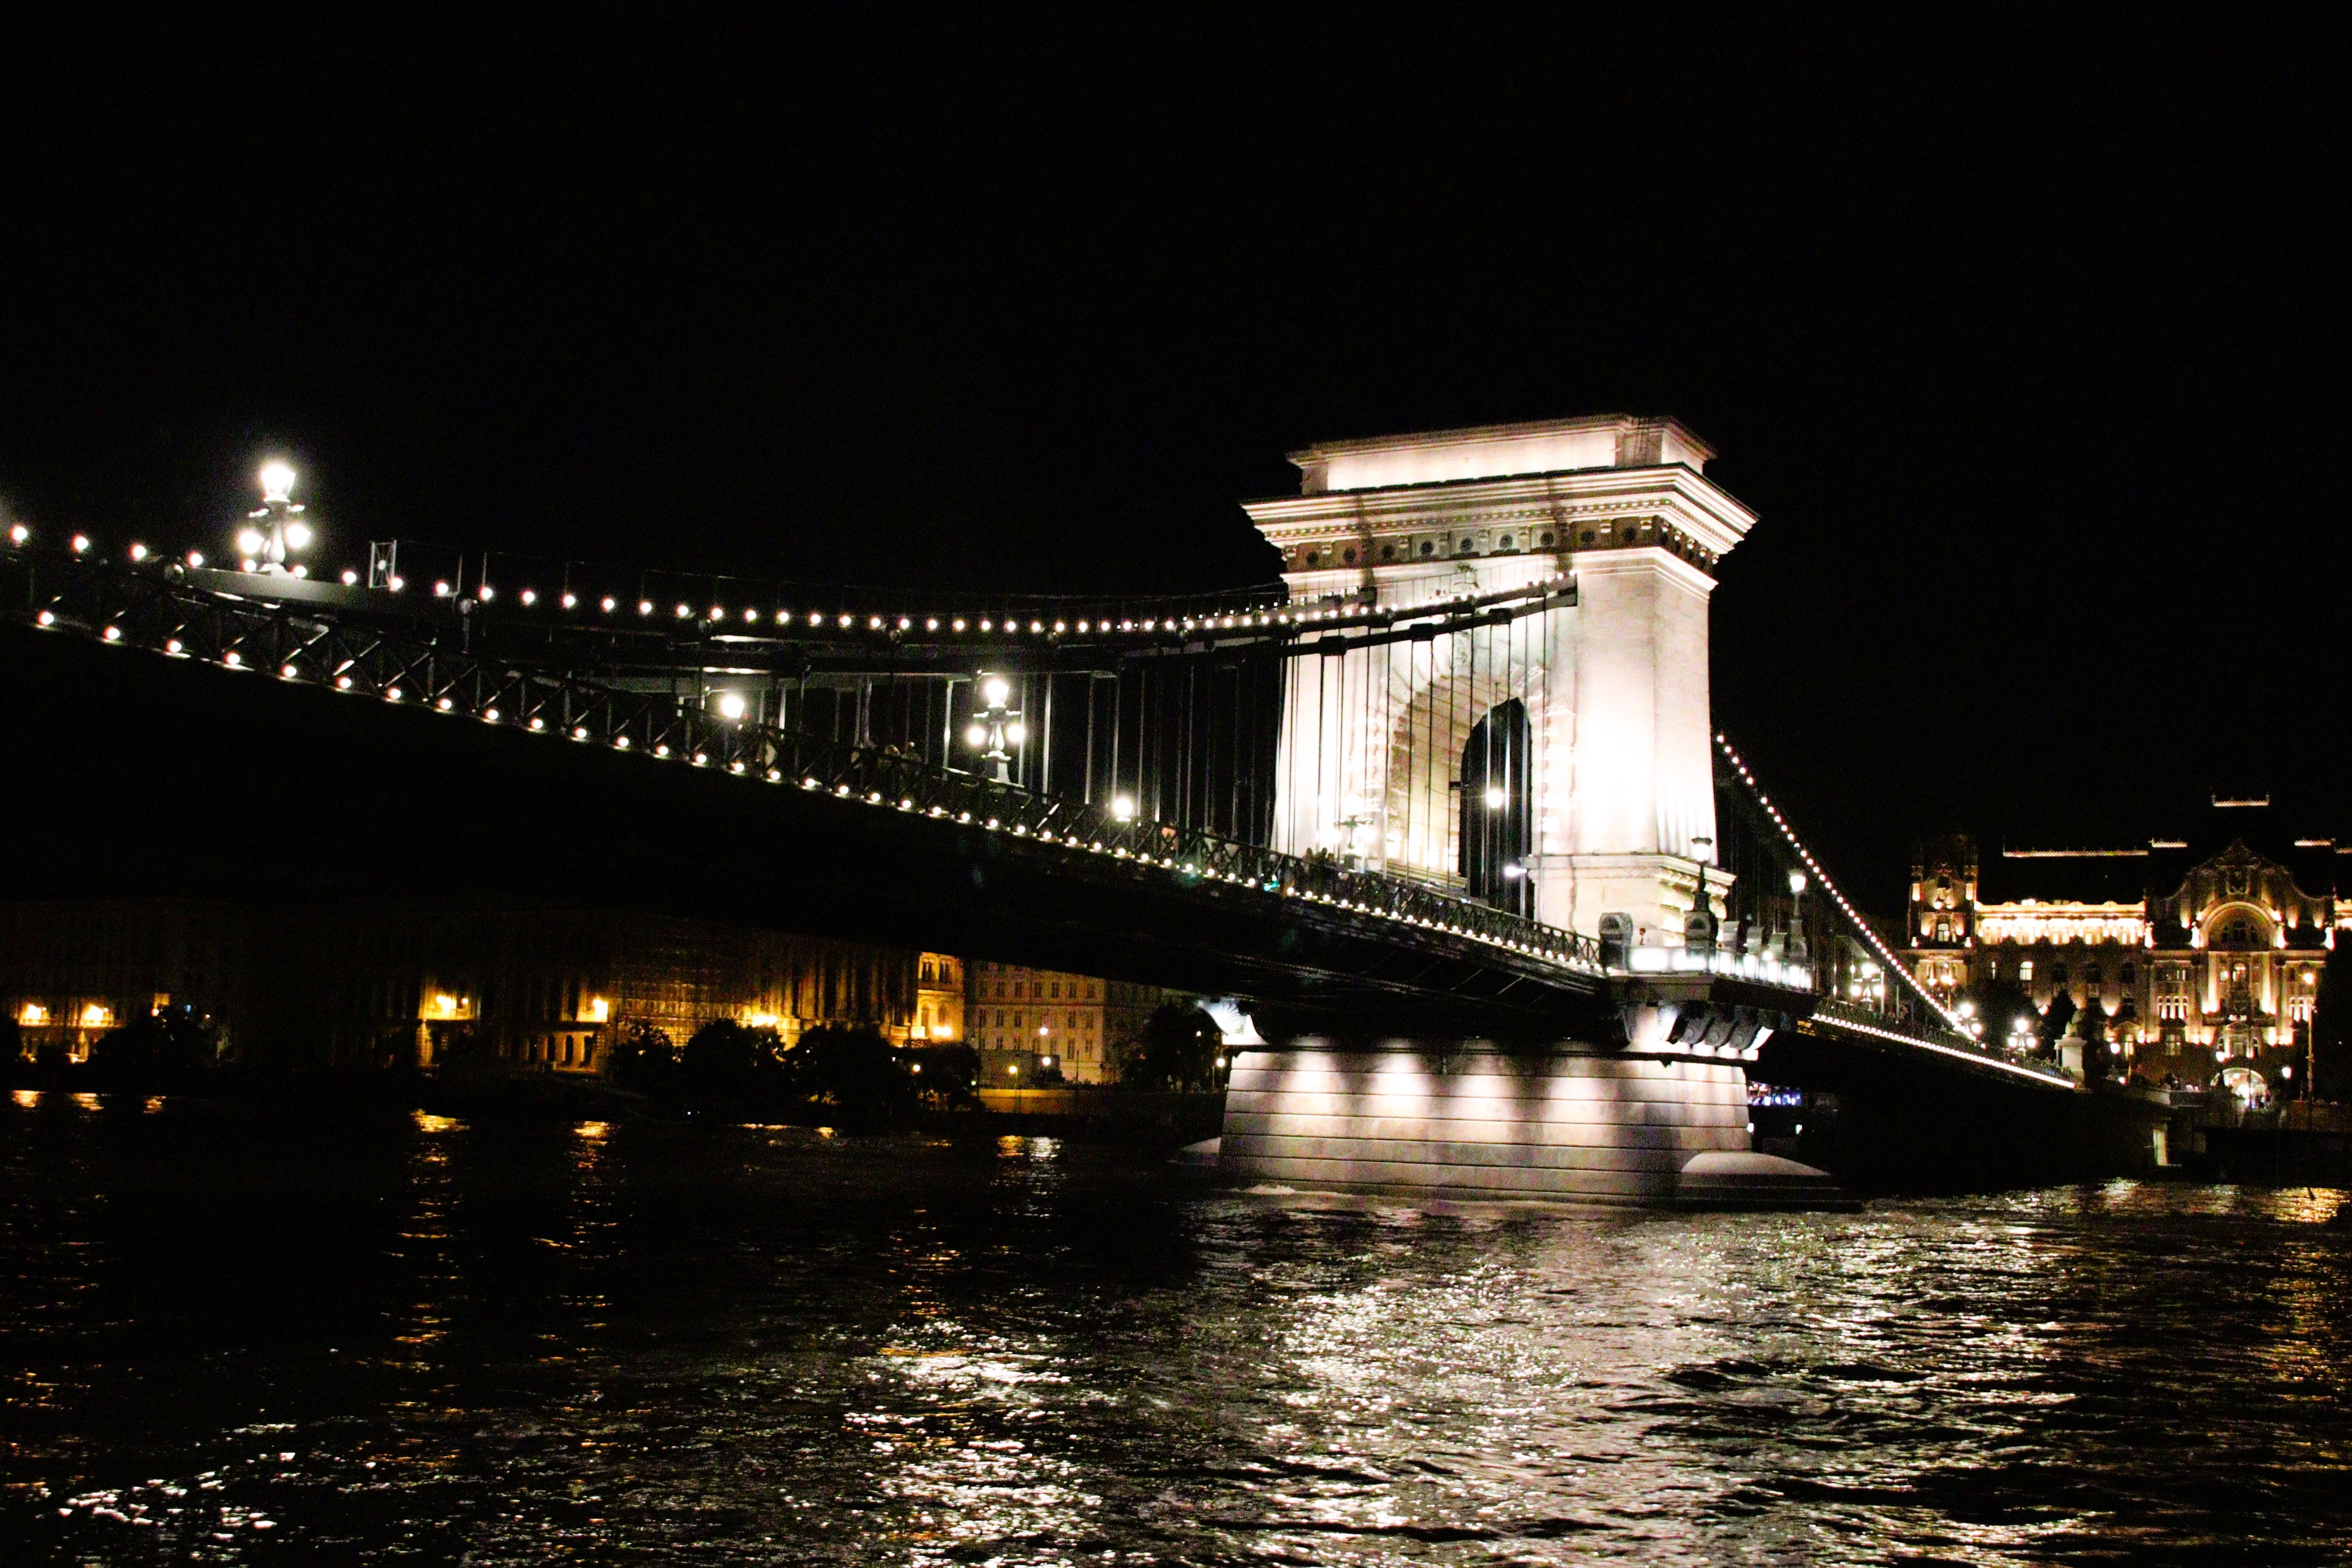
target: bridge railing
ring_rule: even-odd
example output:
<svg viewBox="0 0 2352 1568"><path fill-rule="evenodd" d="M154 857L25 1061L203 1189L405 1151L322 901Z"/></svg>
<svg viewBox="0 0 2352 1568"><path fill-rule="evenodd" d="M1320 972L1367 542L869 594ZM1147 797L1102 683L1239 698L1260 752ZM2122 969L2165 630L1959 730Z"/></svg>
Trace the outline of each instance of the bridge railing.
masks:
<svg viewBox="0 0 2352 1568"><path fill-rule="evenodd" d="M1163 868L1177 874L1470 939L1538 960L1600 973L1599 948L1591 939L1416 883L1223 838L1211 833L936 766L890 748L852 745L798 731L744 721L664 694L625 691L571 671L520 666L455 645L458 632L344 619L314 605L242 597L193 587L161 572L136 570L58 553L0 546L0 601L36 626L276 679L698 767L999 832L1076 854Z"/></svg>

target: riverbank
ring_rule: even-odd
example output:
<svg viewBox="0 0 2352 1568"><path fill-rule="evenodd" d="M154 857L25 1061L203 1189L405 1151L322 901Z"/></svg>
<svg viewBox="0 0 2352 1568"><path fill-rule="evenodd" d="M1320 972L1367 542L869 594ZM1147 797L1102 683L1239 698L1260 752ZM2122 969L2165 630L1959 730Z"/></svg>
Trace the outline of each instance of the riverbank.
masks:
<svg viewBox="0 0 2352 1568"><path fill-rule="evenodd" d="M177 1108L299 1113L310 1111L415 1113L477 1120L559 1122L774 1122L819 1128L856 1121L826 1107L795 1107L787 1111L651 1097L591 1077L521 1076L446 1077L422 1072L352 1074L259 1074L230 1068L177 1079L124 1081L74 1068L35 1068L28 1065L7 1086L20 1106L36 1109L46 1100L81 1101L89 1110L138 1110L164 1100ZM1173 1148L1217 1135L1223 1119L1223 1093L1173 1093L1097 1085L1040 1089L981 1089L971 1103L950 1108L927 1103L905 1117L856 1131L909 1131L945 1135L1029 1135Z"/></svg>

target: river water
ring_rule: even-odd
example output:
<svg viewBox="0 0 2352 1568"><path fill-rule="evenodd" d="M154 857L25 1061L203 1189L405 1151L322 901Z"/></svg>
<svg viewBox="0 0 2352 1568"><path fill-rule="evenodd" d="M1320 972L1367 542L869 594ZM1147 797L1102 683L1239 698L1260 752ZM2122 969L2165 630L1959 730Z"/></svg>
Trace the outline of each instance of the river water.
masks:
<svg viewBox="0 0 2352 1568"><path fill-rule="evenodd" d="M793 1129L469 1123L404 1112L301 1117L168 1102L110 1104L55 1094L0 1103L0 1373L5 1380L0 1563L1119 1563L2344 1562L2352 1557L2351 1233L2324 1227L2344 1194L2121 1184L1983 1197L1879 1202L1857 1215L1590 1216L1528 1210L1457 1211L1232 1191L1137 1152L1034 1139L853 1139Z"/></svg>

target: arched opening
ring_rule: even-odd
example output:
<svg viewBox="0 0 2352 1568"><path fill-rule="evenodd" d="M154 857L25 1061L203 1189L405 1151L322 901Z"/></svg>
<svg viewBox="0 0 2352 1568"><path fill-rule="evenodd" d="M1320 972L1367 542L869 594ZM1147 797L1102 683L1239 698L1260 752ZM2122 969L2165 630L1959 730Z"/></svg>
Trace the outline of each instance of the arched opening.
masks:
<svg viewBox="0 0 2352 1568"><path fill-rule="evenodd" d="M1513 698L1496 705L1473 726L1463 751L1460 769L1462 825L1459 839L1459 869L1470 895L1510 912L1531 916L1534 907L1533 888L1527 863L1533 846L1529 721L1524 702Z"/></svg>

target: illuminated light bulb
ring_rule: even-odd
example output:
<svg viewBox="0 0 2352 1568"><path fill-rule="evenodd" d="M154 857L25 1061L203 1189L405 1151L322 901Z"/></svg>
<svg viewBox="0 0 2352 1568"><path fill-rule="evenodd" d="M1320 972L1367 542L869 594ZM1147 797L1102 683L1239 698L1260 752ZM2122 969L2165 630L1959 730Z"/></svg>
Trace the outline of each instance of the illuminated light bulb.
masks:
<svg viewBox="0 0 2352 1568"><path fill-rule="evenodd" d="M265 550L267 542L265 536L257 530L247 528L238 531L236 541L239 552L247 556L257 556Z"/></svg>
<svg viewBox="0 0 2352 1568"><path fill-rule="evenodd" d="M241 657L237 652L230 651L225 655L223 662L228 667L235 668L242 664Z"/></svg>
<svg viewBox="0 0 2352 1568"><path fill-rule="evenodd" d="M482 715L484 721L496 724L499 719L499 710L493 707L485 710Z"/></svg>
<svg viewBox="0 0 2352 1568"><path fill-rule="evenodd" d="M392 591L396 593L404 589L405 584L404 578L394 574L387 578L387 587Z"/></svg>
<svg viewBox="0 0 2352 1568"><path fill-rule="evenodd" d="M939 628L940 623L936 617L929 617L925 622L927 631L936 632Z"/></svg>
<svg viewBox="0 0 2352 1568"><path fill-rule="evenodd" d="M484 584L478 588L478 596L480 601L486 603L491 601L494 596L494 590L490 585Z"/></svg>
<svg viewBox="0 0 2352 1568"><path fill-rule="evenodd" d="M120 640L121 635L119 628L111 625L104 628L103 635L104 639L110 642Z"/></svg>
<svg viewBox="0 0 2352 1568"><path fill-rule="evenodd" d="M992 628L992 622L986 618L982 618L979 624L979 629L983 632L989 632Z"/></svg>
<svg viewBox="0 0 2352 1568"><path fill-rule="evenodd" d="M585 741L588 737L588 730L583 726L575 726L572 732L572 738L576 741Z"/></svg>
<svg viewBox="0 0 2352 1568"><path fill-rule="evenodd" d="M960 617L952 621L951 626L954 632L961 633L966 630L966 622Z"/></svg>
<svg viewBox="0 0 2352 1568"><path fill-rule="evenodd" d="M436 707L443 711L450 711L453 707L452 700L445 696L437 700Z"/></svg>
<svg viewBox="0 0 2352 1568"><path fill-rule="evenodd" d="M281 666L281 677L288 679L296 679L298 674L297 667L292 662Z"/></svg>
<svg viewBox="0 0 2352 1568"><path fill-rule="evenodd" d="M722 606L714 605L711 608L708 618L715 623L724 618L724 611Z"/></svg>
<svg viewBox="0 0 2352 1568"><path fill-rule="evenodd" d="M650 601L645 601L641 600L638 605L638 612L641 616L649 616L654 613L654 606Z"/></svg>
<svg viewBox="0 0 2352 1568"><path fill-rule="evenodd" d="M184 645L178 638L168 639L164 650L170 655L180 655L184 650Z"/></svg>
<svg viewBox="0 0 2352 1568"><path fill-rule="evenodd" d="M445 581L436 581L435 587L435 596L445 597L450 596L452 591L449 584Z"/></svg>
<svg viewBox="0 0 2352 1568"><path fill-rule="evenodd" d="M529 728L535 731L541 731L546 727L542 717L534 716L529 722Z"/></svg>
<svg viewBox="0 0 2352 1568"><path fill-rule="evenodd" d="M747 608L744 612L743 617L746 624L753 624L757 622L759 613L756 609Z"/></svg>
<svg viewBox="0 0 2352 1568"><path fill-rule="evenodd" d="M129 554L133 563L143 562L150 553L142 543L134 542L130 548Z"/></svg>
<svg viewBox="0 0 2352 1568"><path fill-rule="evenodd" d="M576 595L566 593L561 596L561 606L567 610L576 607L578 601Z"/></svg>
<svg viewBox="0 0 2352 1568"><path fill-rule="evenodd" d="M823 614L817 612L812 612L808 618L809 625L813 626L822 626L824 619Z"/></svg>
<svg viewBox="0 0 2352 1568"><path fill-rule="evenodd" d="M1485 791L1484 801L1486 807L1491 810L1501 810L1507 801L1507 792L1501 788L1490 786Z"/></svg>
<svg viewBox="0 0 2352 1568"><path fill-rule="evenodd" d="M358 574L354 569L345 569L341 575L341 580L345 586L356 585L358 579Z"/></svg>
<svg viewBox="0 0 2352 1568"><path fill-rule="evenodd" d="M264 464L257 474L265 502L285 502L289 499L291 490L298 478L296 470L289 464L281 460L273 460Z"/></svg>
<svg viewBox="0 0 2352 1568"><path fill-rule="evenodd" d="M630 742L629 737L625 734L616 737L613 743L615 749L625 750L629 748Z"/></svg>
<svg viewBox="0 0 2352 1568"><path fill-rule="evenodd" d="M337 678L336 684L338 689L343 690L350 690L353 683L350 675L341 675Z"/></svg>
<svg viewBox="0 0 2352 1568"><path fill-rule="evenodd" d="M612 613L616 609L617 602L614 597L608 595L600 600L600 607L603 612L608 614Z"/></svg>
<svg viewBox="0 0 2352 1568"><path fill-rule="evenodd" d="M984 725L975 723L969 727L966 732L968 743L975 747L986 744L988 731Z"/></svg>
<svg viewBox="0 0 2352 1568"><path fill-rule="evenodd" d="M1122 822L1132 821L1136 815L1137 809L1135 801L1128 795L1121 795L1114 797L1110 806L1114 819Z"/></svg>
<svg viewBox="0 0 2352 1568"><path fill-rule="evenodd" d="M12 526L9 531L9 536L12 542L18 545L24 545L29 539L29 529L25 525L20 523Z"/></svg>
<svg viewBox="0 0 2352 1568"><path fill-rule="evenodd" d="M402 689L396 685L387 689L385 695L387 700L397 702L401 700L404 694Z"/></svg>
<svg viewBox="0 0 2352 1568"><path fill-rule="evenodd" d="M747 708L746 700L739 693L730 691L720 694L717 704L718 710L723 718L731 721L740 721L744 717Z"/></svg>
<svg viewBox="0 0 2352 1568"><path fill-rule="evenodd" d="M870 616L868 620L868 629L879 630L883 625L882 619L878 616Z"/></svg>
<svg viewBox="0 0 2352 1568"><path fill-rule="evenodd" d="M690 617L691 612L689 606L684 604L679 604L675 608L675 614L677 617L681 619Z"/></svg>
<svg viewBox="0 0 2352 1568"><path fill-rule="evenodd" d="M312 531L306 522L295 521L289 523L283 531L288 546L292 549L306 549L312 541Z"/></svg>
<svg viewBox="0 0 2352 1568"><path fill-rule="evenodd" d="M1005 731L1007 741L1012 744L1020 745L1025 742L1025 725L1018 721L1007 724Z"/></svg>
<svg viewBox="0 0 2352 1568"><path fill-rule="evenodd" d="M983 695L986 701L992 707L1003 705L1009 699L1010 685L1001 677L991 677L983 683Z"/></svg>
<svg viewBox="0 0 2352 1568"><path fill-rule="evenodd" d="M77 553L86 552L89 547L91 541L85 535L76 534L71 541L71 548Z"/></svg>
<svg viewBox="0 0 2352 1568"><path fill-rule="evenodd" d="M845 614L838 616L838 625L841 629L847 629L852 624L852 617Z"/></svg>
<svg viewBox="0 0 2352 1568"><path fill-rule="evenodd" d="M669 749L665 742L656 745L655 752L656 756L665 758L669 755Z"/></svg>
<svg viewBox="0 0 2352 1568"><path fill-rule="evenodd" d="M536 605L538 595L534 590L527 588L519 595L520 603L526 606Z"/></svg>

